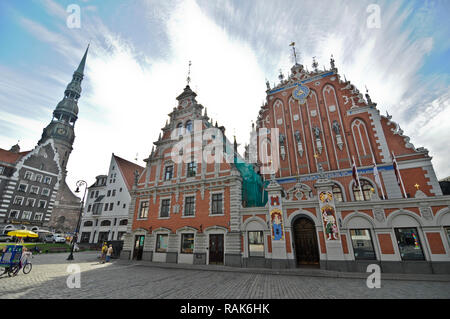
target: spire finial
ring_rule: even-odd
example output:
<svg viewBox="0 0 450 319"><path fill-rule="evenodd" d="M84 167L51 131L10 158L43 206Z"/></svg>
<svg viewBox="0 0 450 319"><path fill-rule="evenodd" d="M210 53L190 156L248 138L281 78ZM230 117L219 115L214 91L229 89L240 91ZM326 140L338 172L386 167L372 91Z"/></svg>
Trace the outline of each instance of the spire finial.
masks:
<svg viewBox="0 0 450 319"><path fill-rule="evenodd" d="M188 75L187 79L187 83L188 87L191 81L190 75L191 71L191 66L192 64L190 60L189 62Z"/></svg>
<svg viewBox="0 0 450 319"><path fill-rule="evenodd" d="M333 69L335 69L335 61L333 57L333 53L331 56L330 62L332 70Z"/></svg>
<svg viewBox="0 0 450 319"><path fill-rule="evenodd" d="M295 42L293 42L289 45L293 48L294 59L295 63L295 65L299 64L297 62L297 57L295 47Z"/></svg>
<svg viewBox="0 0 450 319"><path fill-rule="evenodd" d="M312 66L313 67L315 72L317 73L318 72L318 68L317 70L319 64L318 63L316 60L316 57L313 57L313 61Z"/></svg>
<svg viewBox="0 0 450 319"><path fill-rule="evenodd" d="M86 50L84 55L80 63L78 69L74 72L79 73L82 75L84 74L85 64L86 64L86 60L90 45L90 41L89 43Z"/></svg>

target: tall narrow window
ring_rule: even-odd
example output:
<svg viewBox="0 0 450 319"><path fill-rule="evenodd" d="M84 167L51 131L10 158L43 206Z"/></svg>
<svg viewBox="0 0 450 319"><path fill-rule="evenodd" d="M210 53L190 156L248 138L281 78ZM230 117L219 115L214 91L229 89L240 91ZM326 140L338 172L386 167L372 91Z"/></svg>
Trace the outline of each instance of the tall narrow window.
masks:
<svg viewBox="0 0 450 319"><path fill-rule="evenodd" d="M141 202L140 207L139 215L139 219L144 219L148 217L149 206L149 202L147 201L143 201L145 202Z"/></svg>
<svg viewBox="0 0 450 319"><path fill-rule="evenodd" d="M173 176L173 166L167 166L165 169L165 178L164 176L165 181L171 180Z"/></svg>
<svg viewBox="0 0 450 319"><path fill-rule="evenodd" d="M187 164L187 177L192 177L196 176L196 164L195 162L191 162Z"/></svg>
<svg viewBox="0 0 450 319"><path fill-rule="evenodd" d="M164 199L163 201L162 199L161 206L160 217L169 217L170 205L170 199Z"/></svg>
<svg viewBox="0 0 450 319"><path fill-rule="evenodd" d="M400 253L402 260L424 260L425 258L422 249L418 233L416 228L396 228L395 232Z"/></svg>
<svg viewBox="0 0 450 319"><path fill-rule="evenodd" d="M343 202L343 196L342 189L336 184L334 184L332 190L334 196L335 202Z"/></svg>
<svg viewBox="0 0 450 319"><path fill-rule="evenodd" d="M185 198L184 215L185 216L194 216L195 214L195 209L194 211L195 205L195 198L194 196L190 196Z"/></svg>
<svg viewBox="0 0 450 319"><path fill-rule="evenodd" d="M189 133L192 131L192 121L189 120L186 124L186 132Z"/></svg>
<svg viewBox="0 0 450 319"><path fill-rule="evenodd" d="M376 256L374 250L371 234L369 229L351 229L350 232L352 243L354 254L356 260L372 260L376 259Z"/></svg>
<svg viewBox="0 0 450 319"><path fill-rule="evenodd" d="M222 194L212 194L212 214L223 214L222 203Z"/></svg>

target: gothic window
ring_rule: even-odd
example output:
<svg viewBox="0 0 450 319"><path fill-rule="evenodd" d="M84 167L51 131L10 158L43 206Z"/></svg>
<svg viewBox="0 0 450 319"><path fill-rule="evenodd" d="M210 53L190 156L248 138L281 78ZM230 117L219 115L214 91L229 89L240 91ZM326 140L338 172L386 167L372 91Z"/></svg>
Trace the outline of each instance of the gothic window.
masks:
<svg viewBox="0 0 450 319"><path fill-rule="evenodd" d="M189 120L186 124L186 132L189 133L192 131L192 121Z"/></svg>
<svg viewBox="0 0 450 319"><path fill-rule="evenodd" d="M362 195L361 193L361 189L354 184L353 185L353 191L354 197L356 201L366 201L370 200L373 187L373 186L369 181L365 180L360 180L361 185L362 189Z"/></svg>
<svg viewBox="0 0 450 319"><path fill-rule="evenodd" d="M344 201L343 197L343 193L341 187L339 185L335 184L334 183L332 190L334 196L335 202L342 202Z"/></svg>
<svg viewBox="0 0 450 319"><path fill-rule="evenodd" d="M178 136L182 135L183 131L183 125L184 124L180 123L177 125L177 129L176 132L177 136Z"/></svg>

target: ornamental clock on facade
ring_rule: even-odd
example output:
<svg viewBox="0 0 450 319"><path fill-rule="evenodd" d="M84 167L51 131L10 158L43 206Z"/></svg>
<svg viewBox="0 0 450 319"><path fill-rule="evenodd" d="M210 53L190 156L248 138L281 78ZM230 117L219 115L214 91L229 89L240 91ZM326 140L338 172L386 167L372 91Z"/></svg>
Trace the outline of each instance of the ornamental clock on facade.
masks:
<svg viewBox="0 0 450 319"><path fill-rule="evenodd" d="M66 129L62 128L58 128L57 130L57 134L62 135L66 135L67 131Z"/></svg>

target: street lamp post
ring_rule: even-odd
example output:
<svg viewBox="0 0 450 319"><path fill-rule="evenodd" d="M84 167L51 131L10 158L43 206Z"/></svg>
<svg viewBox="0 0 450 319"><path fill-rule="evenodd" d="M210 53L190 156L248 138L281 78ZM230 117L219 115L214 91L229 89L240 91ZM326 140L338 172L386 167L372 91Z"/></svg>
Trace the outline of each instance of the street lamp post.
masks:
<svg viewBox="0 0 450 319"><path fill-rule="evenodd" d="M80 192L80 188L81 186L85 186L84 194L83 195L80 208L80 212L78 218L77 226L72 240L70 254L67 259L68 260L74 260L73 256L74 246L77 240L80 227L81 220L85 197L87 189L87 183L83 180L81 180L76 183L77 187L75 191L75 193L79 193Z"/></svg>

